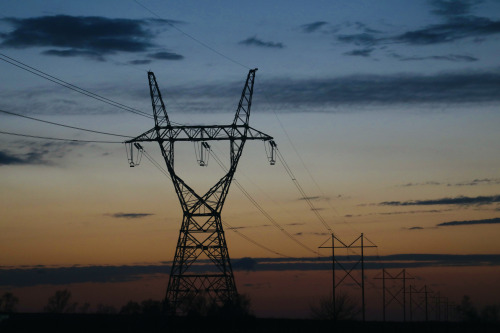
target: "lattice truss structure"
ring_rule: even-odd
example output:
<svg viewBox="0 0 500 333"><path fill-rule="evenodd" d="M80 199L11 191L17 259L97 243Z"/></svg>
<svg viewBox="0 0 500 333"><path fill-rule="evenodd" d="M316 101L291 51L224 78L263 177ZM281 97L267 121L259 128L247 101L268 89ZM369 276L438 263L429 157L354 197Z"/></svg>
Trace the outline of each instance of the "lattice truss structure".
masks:
<svg viewBox="0 0 500 333"><path fill-rule="evenodd" d="M157 141L159 145L183 212L183 218L166 293L166 302L170 312L177 313L183 305L188 305L197 296L207 297L219 305L227 304L235 301L238 295L221 220L221 212L245 144L247 140L259 140L272 142L272 137L249 126L249 121L256 69L251 69L248 74L233 122L228 125L196 126L173 126L169 119L154 73L148 72L150 92L154 114L155 127L125 143L132 144ZM177 174L174 168L174 144L179 141L189 141L202 143L202 147L208 147L208 141L230 141L230 165L226 174L204 194L198 194L182 179ZM204 272L200 272L196 264L202 260L210 262L212 267Z"/></svg>

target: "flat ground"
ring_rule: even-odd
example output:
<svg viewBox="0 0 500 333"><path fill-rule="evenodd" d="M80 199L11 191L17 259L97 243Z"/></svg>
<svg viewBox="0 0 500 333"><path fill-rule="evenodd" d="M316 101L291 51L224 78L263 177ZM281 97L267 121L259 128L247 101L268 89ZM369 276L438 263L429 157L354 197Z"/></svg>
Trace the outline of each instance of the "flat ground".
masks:
<svg viewBox="0 0 500 333"><path fill-rule="evenodd" d="M341 322L333 323L329 321L309 320L250 318L234 320L219 318L169 318L159 315L117 315L81 314L0 314L0 332L40 332L44 331L57 332L90 332L94 331L117 332L184 332L274 332L301 332L308 333L319 332L323 333L331 331L338 332L405 332L437 332L441 333L448 332L488 332L496 333L500 332L500 323L421 322L410 323L394 322Z"/></svg>

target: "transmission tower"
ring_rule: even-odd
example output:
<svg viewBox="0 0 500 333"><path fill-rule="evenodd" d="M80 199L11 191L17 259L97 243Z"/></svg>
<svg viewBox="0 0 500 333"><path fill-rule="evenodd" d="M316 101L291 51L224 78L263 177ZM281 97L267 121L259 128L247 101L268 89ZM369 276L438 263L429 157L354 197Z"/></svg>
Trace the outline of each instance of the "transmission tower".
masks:
<svg viewBox="0 0 500 333"><path fill-rule="evenodd" d="M382 279L383 287L383 321L386 322L386 308L394 301L398 303L401 307L403 311L403 321L406 321L406 284L407 280L413 280L413 277L407 277L406 273L406 269L402 269L397 275L393 275L385 269L382 269L382 278L376 277L373 279ZM388 288L386 285L386 280L402 280L402 286L394 290L394 288ZM388 300L386 300L386 292L390 296Z"/></svg>
<svg viewBox="0 0 500 333"><path fill-rule="evenodd" d="M251 69L248 74L233 122L228 125L190 126L173 126L169 119L154 73L148 72L149 85L155 124L154 128L126 142L130 147L143 148L137 142L158 142L183 212L183 217L175 254L171 269L165 300L169 314L178 314L182 305L188 306L197 297L205 297L218 305L230 304L235 301L238 295L222 224L221 212L246 141L251 140L262 140L270 143L271 150L275 149L273 138L249 126L249 121L256 69ZM180 141L198 143L201 151L205 150L207 157L210 147L207 141L229 141L230 151L230 165L226 174L203 195L197 193L178 176L174 168L174 144ZM211 266L201 273L199 266L200 262L204 263L209 262ZM203 154L200 154L199 165L204 166ZM133 167L134 161L130 161Z"/></svg>
<svg viewBox="0 0 500 333"><path fill-rule="evenodd" d="M328 248L332 249L332 300L333 317L335 321L337 317L336 296L336 289L346 278L350 277L353 282L361 288L362 310L362 320L365 321L365 290L364 257L364 248L371 248L378 247L375 245L364 245L364 236L362 232L361 235L348 245L338 238L332 232L331 237L331 246L324 245L326 241L318 248ZM361 248L361 253L360 258L348 269L335 257L335 248L342 249L346 249ZM359 263L361 267L361 281L354 276L352 272ZM336 283L335 263L341 268L342 274L340 281ZM334 245L336 240L341 245Z"/></svg>

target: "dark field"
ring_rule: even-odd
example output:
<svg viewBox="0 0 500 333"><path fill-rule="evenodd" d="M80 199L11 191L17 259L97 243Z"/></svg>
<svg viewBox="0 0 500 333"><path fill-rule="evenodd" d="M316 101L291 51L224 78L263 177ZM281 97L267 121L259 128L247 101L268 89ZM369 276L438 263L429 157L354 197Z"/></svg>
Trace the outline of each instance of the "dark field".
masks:
<svg viewBox="0 0 500 333"><path fill-rule="evenodd" d="M334 324L328 321L301 319L276 319L250 318L234 320L217 318L169 318L159 315L113 315L91 314L11 314L9 315L0 315L0 332L90 332L94 331L109 332L293 332L358 332L448 332L489 332L496 333L500 332L500 323L424 322L414 323L390 322L338 322Z"/></svg>

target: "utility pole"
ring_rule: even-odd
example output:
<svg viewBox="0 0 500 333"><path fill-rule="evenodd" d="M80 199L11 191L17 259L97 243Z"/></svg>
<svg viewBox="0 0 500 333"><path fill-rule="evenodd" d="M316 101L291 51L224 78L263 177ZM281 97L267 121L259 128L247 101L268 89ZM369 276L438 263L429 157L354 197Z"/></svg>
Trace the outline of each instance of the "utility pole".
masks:
<svg viewBox="0 0 500 333"><path fill-rule="evenodd" d="M384 269L382 269L382 278L374 278L383 280L383 320L385 323L386 317L386 308L390 305L393 300L400 304L403 310L403 320L406 321L406 280L411 279L415 279L406 276L406 270L404 269L396 275L393 275ZM402 280L402 284L401 288L397 289L395 293L391 292L389 288L387 288L385 281L386 279L391 280ZM386 292L391 296L387 302L386 300Z"/></svg>
<svg viewBox="0 0 500 333"><path fill-rule="evenodd" d="M414 320L413 319L413 308L420 309L420 311L424 313L425 319L425 321L428 321L428 294L433 292L427 290L427 286L426 285L423 287L419 289L415 287L411 284L409 290L409 294L410 300L409 298L410 308L410 321ZM420 295L422 294L424 295L423 299L419 296L416 301L414 297L414 295Z"/></svg>
<svg viewBox="0 0 500 333"><path fill-rule="evenodd" d="M364 272L364 248L371 248L378 247L375 245L364 245L364 237L363 233L351 243L347 245L332 233L331 236L331 246L324 246L325 242L318 248L332 248L332 275L333 317L335 321L337 317L336 298L336 289L348 276L361 288L362 308L362 320L365 321L365 295ZM359 260L348 270L339 262L335 256L335 248L347 249L360 248L361 250L361 255ZM361 282L356 279L351 273L359 263L361 267ZM336 262L340 269L345 273L337 284L336 282L335 267ZM341 244L337 246L335 244L335 240ZM355 245L359 241L360 245Z"/></svg>
<svg viewBox="0 0 500 333"><path fill-rule="evenodd" d="M148 76L155 126L146 132L125 142L131 146L142 142L158 142L183 212L183 217L174 258L172 265L165 299L168 313L175 315L179 312L181 304L189 308L195 297L207 297L209 301L222 305L234 304L238 296L222 223L221 212L245 144L247 140L257 140L272 142L271 149L275 147L272 137L249 126L249 121L256 69L251 69L248 74L233 122L227 125L175 126L170 121L154 73L148 71ZM208 141L228 141L230 152L230 166L226 174L204 194L198 194L182 179L177 174L174 167L174 144L178 142L193 142L200 145L200 157L198 161L201 166L206 166L202 149L209 150ZM196 263L209 262L211 267L204 272L198 271Z"/></svg>

